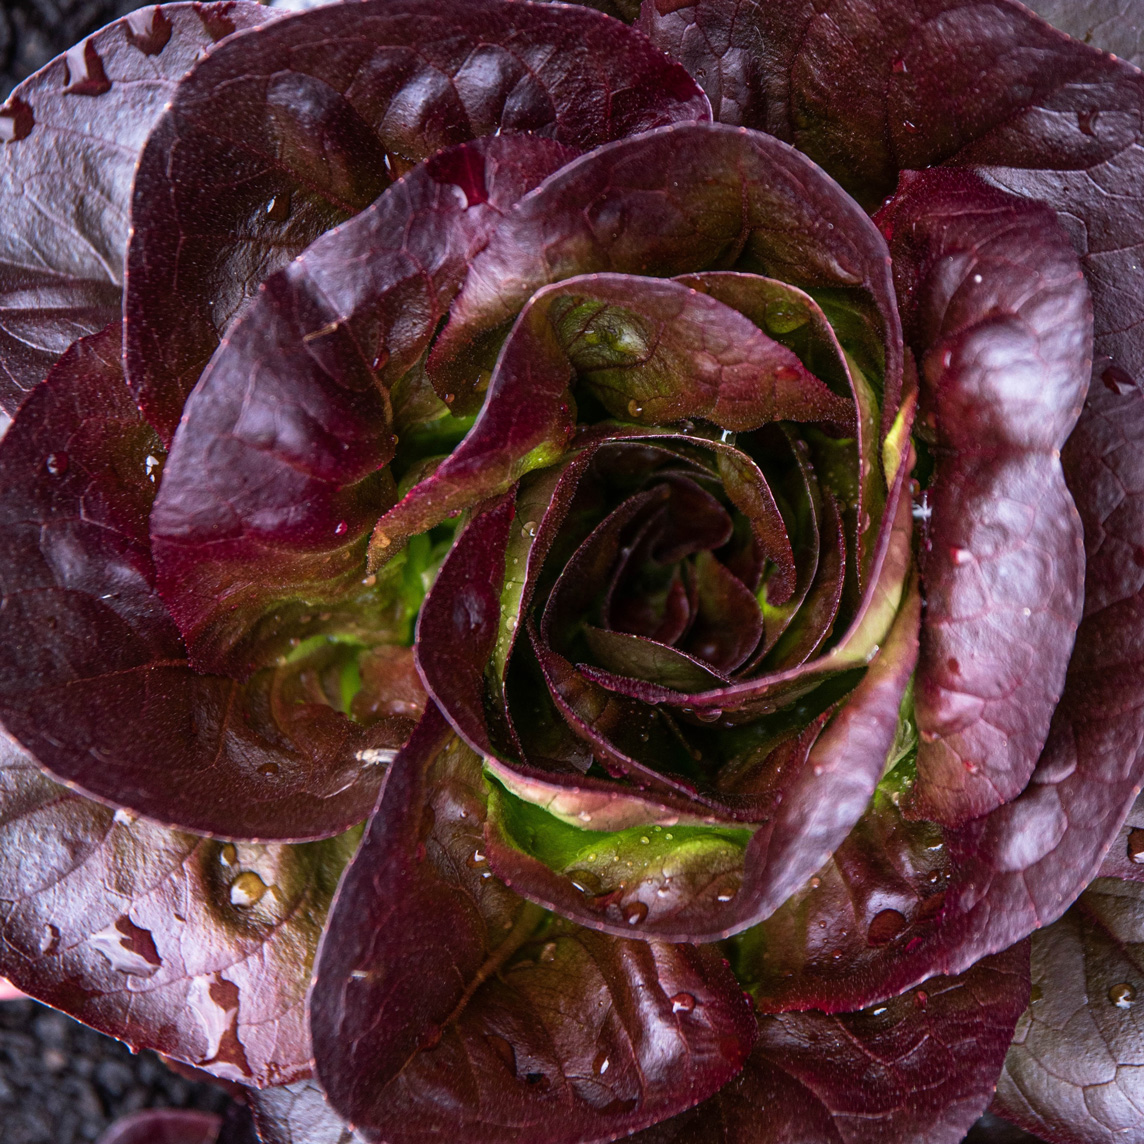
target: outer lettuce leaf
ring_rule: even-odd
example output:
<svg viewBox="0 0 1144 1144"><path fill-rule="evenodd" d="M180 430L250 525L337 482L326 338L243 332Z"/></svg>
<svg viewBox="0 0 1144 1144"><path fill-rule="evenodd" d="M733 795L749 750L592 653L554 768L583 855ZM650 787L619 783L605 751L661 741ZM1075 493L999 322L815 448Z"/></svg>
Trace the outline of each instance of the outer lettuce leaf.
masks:
<svg viewBox="0 0 1144 1144"><path fill-rule="evenodd" d="M1080 421L1062 453L1064 470L1083 522L1087 554L1084 616L1049 739L1026 790L1012 802L956 830L900 819L892 798L873 805L854 840L859 858L846 869L847 850L814 878L764 930L751 963L739 966L768 1006L798 1008L810 1005L835 1011L865 1005L915 985L936 967L953 974L1057 918L1093 877L1139 791L1144 768L1144 706L1138 665L1144 661L1144 570L1132 557L1139 547L1144 484L1144 397L1134 385L1121 385L1118 373L1099 369ZM885 909L896 912L878 928L888 941L869 944L866 930ZM843 900L832 887L840 877L851 885ZM813 904L819 883L828 891L820 908ZM774 956L763 960L769 942Z"/></svg>
<svg viewBox="0 0 1144 1144"><path fill-rule="evenodd" d="M9 738L0 734L0 891L4 921L0 934L0 972L27 992L99 1030L187 1062L220 1078L255 1086L284 1083L309 1075L311 1051L305 1007L306 967L311 965L337 879L357 842L356 834L305 845L224 843L173 831L83 798L49 780Z"/></svg>
<svg viewBox="0 0 1144 1144"><path fill-rule="evenodd" d="M741 1074L711 1100L688 1113L631 1138L638 1144L916 1144L957 1144L991 1097L996 1075L1029 992L1027 942L982 961L959 977L933 977L918 989L863 1011L832 1016L812 1011L759 1017L760 1039Z"/></svg>
<svg viewBox="0 0 1144 1144"><path fill-rule="evenodd" d="M371 203L392 179L443 147L501 131L531 131L580 149L668 123L709 116L707 100L678 64L666 59L640 35L597 13L491 0L369 0L365 4L333 5L299 13L212 53L180 87L144 150L135 184L125 312L127 378L146 415L166 442L172 438L184 400L219 342L222 331L262 281L325 231Z"/></svg>
<svg viewBox="0 0 1144 1144"><path fill-rule="evenodd" d="M365 1138L331 1108L317 1082L306 1080L287 1086L261 1090L251 1094L250 1100L260 1141L264 1144L364 1144Z"/></svg>
<svg viewBox="0 0 1144 1144"><path fill-rule="evenodd" d="M155 434L142 420L122 380L117 327L77 343L25 403L0 446L0 720L51 774L97 798L184 828L237 837L304 839L339 833L365 817L376 796L380 774L358 753L397 747L409 732L408 720L382 720L371 727L352 723L333 707L295 694L291 682L306 665L287 665L257 674L247 683L193 672L176 629L155 590L146 524L163 455Z"/></svg>
<svg viewBox="0 0 1144 1144"><path fill-rule="evenodd" d="M75 339L98 331L119 317L132 183L137 159L178 80L219 37L220 27L210 19L214 4L179 3L145 7L90 36L18 86L0 110L0 332L0 408L11 414ZM246 0L237 0L226 8L231 31L267 23L278 15Z"/></svg>
<svg viewBox="0 0 1144 1144"><path fill-rule="evenodd" d="M361 598L367 536L395 495L392 478L382 467L394 457L393 404L388 389L416 364L487 235L511 204L575 152L531 136L506 136L454 147L419 166L354 219L316 241L303 255L270 278L227 339L187 402L150 523L160 588L199 669L243 674L283 653L302 616L310 617L309 635L355 623L335 606Z"/></svg>
<svg viewBox="0 0 1144 1144"><path fill-rule="evenodd" d="M898 194L877 216L891 247L903 323L922 372L920 430L934 449L927 542L920 560L926 607L915 699L918 734L918 780L909 801L911 814L956 826L994 809L1023 791L1043 746L1062 690L1083 602L1084 539L1058 456L1079 414L1091 373L1091 309L1088 289L1072 248L1049 209L1013 199L963 172L937 170L904 176Z"/></svg>
<svg viewBox="0 0 1144 1144"><path fill-rule="evenodd" d="M343 881L321 949L311 1005L317 1073L334 1106L369 1140L422 1141L461 1130L469 1140L601 1142L656 1122L711 1095L739 1069L753 1042L754 1023L732 974L714 949L613 939L544 914L493 878L483 849L486 792L477 759L432 708L390 769L381 798L353 866Z"/></svg>
<svg viewBox="0 0 1144 1144"><path fill-rule="evenodd" d="M1138 991L1144 988L1144 889L1137 883L1102 878L1094 882L1059 921L1032 936L1032 1003L1019 1024L1000 1079L994 1109L1008 1119L1056 1144L1102 1144L1139 1139L1144 1129L1144 1101L1140 1092L1142 1019L1137 1007Z"/></svg>
<svg viewBox="0 0 1144 1144"><path fill-rule="evenodd" d="M157 1109L133 1113L116 1121L109 1130L100 1137L98 1144L216 1144L223 1119L216 1114L180 1109Z"/></svg>

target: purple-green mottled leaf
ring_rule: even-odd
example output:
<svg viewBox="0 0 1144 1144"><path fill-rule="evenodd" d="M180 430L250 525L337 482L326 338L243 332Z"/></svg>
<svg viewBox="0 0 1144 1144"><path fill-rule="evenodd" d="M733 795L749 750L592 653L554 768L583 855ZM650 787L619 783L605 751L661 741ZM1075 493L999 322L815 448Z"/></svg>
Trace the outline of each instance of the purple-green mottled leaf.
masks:
<svg viewBox="0 0 1144 1144"><path fill-rule="evenodd" d="M270 278L232 329L188 401L150 521L160 588L199 669L244 674L284 653L303 616L310 617L307 636L352 625L354 607L367 612L369 592L363 592L366 538L395 496L393 478L384 468L394 455L392 386L416 364L465 275L468 263L510 204L575 153L549 140L507 135L447 149L413 170L361 214L318 240L290 265Z"/></svg>
<svg viewBox="0 0 1144 1144"><path fill-rule="evenodd" d="M733 977L715 949L617 939L577 927L522 900L492 875L483 849L486 791L478 757L453 736L443 718L432 708L389 771L381 800L353 866L343 881L323 944L311 1003L317 1073L334 1106L369 1140L422 1141L460 1130L471 1141L606 1141L679 1112L718 1090L741 1067L754 1037L754 1022Z"/></svg>
<svg viewBox="0 0 1144 1144"><path fill-rule="evenodd" d="M306 979L340 872L353 853L357 832L323 842L294 845L220 842L174 831L84 798L50 780L13 741L0 732L0 973L40 1000L138 1048L148 1047L224 1079L254 1086L286 1083L309 1074L311 1051L305 1007Z"/></svg>
<svg viewBox="0 0 1144 1144"><path fill-rule="evenodd" d="M601 274L570 278L541 289L529 299L510 332L494 368L480 416L463 443L378 523L379 535L390 541L427 529L452 513L504 490L530 468L549 463L565 448L574 430L573 381L595 394L612 416L648 426L699 418L731 431L753 430L770 421L831 422L843 430L853 425L854 407L811 374L794 353L731 307L684 284L626 274ZM461 410L465 408L465 388L449 379L437 383L447 385ZM459 376L457 381L471 387L473 381Z"/></svg>
<svg viewBox="0 0 1144 1144"><path fill-rule="evenodd" d="M134 167L150 130L174 92L177 81L215 40L204 18L214 6L178 3L143 7L90 36L16 87L0 111L0 407L11 414L75 339L95 333L119 317ZM227 7L232 30L270 22L278 15L254 3L238 0Z"/></svg>
<svg viewBox="0 0 1144 1144"><path fill-rule="evenodd" d="M336 834L366 817L375 797L380 777L358 752L399 747L411 725L406 719L381 719L371 726L352 723L329 703L310 697L305 661L262 671L245 683L192 671L181 640L154 587L147 523L164 454L153 431L143 422L122 380L117 326L76 344L24 404L0 445L0 721L53 775L97 798L184 828L237 837L304 839Z"/></svg>
<svg viewBox="0 0 1144 1144"><path fill-rule="evenodd" d="M364 208L400 173L444 147L501 131L538 133L580 150L668 123L709 116L707 100L678 64L663 57L644 37L595 12L492 0L371 0L363 4L334 4L299 13L211 53L179 87L172 104L155 129L141 159L134 192L125 307L127 373L133 392L165 442L173 436L183 402L218 343L222 332L262 281L326 230Z"/></svg>
<svg viewBox="0 0 1144 1144"><path fill-rule="evenodd" d="M1144 1102L1140 1090L1142 1026L1137 993L1144 990L1144 905L1140 883L1099 878L1084 892L1064 917L1032 936L1032 1001L1018 1026L999 1081L995 1108L1001 1115L1054 1144L1109 1144L1140 1139L1144 1131Z"/></svg>

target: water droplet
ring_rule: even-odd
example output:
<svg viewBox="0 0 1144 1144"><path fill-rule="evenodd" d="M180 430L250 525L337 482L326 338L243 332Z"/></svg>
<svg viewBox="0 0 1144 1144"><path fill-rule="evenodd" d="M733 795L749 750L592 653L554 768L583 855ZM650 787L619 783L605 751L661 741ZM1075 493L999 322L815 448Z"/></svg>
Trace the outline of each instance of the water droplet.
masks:
<svg viewBox="0 0 1144 1144"><path fill-rule="evenodd" d="M341 536L346 534L348 531L348 522L344 520L340 520L335 527L335 535Z"/></svg>
<svg viewBox="0 0 1144 1144"><path fill-rule="evenodd" d="M552 962L555 960L557 947L555 942L546 942L542 948L539 956L541 961L546 962Z"/></svg>
<svg viewBox="0 0 1144 1144"><path fill-rule="evenodd" d="M0 141L6 144L18 142L28 137L36 123L31 106L18 97L12 97L0 109Z"/></svg>
<svg viewBox="0 0 1144 1144"><path fill-rule="evenodd" d="M600 892L602 884L598 876L593 871L582 869L574 869L567 872L567 876L574 886L585 894L594 895Z"/></svg>
<svg viewBox="0 0 1144 1144"><path fill-rule="evenodd" d="M69 465L69 458L66 452L61 451L50 453L47 457L45 463L45 467L50 475L59 476L67 472Z"/></svg>
<svg viewBox="0 0 1144 1144"><path fill-rule="evenodd" d="M920 989L916 991L914 999L915 1006L920 1009L925 1009L928 1004L928 993L924 990Z"/></svg>
<svg viewBox="0 0 1144 1144"><path fill-rule="evenodd" d="M270 777L277 775L280 769L278 764L271 761L260 765L257 769L257 773L263 776Z"/></svg>
<svg viewBox="0 0 1144 1144"><path fill-rule="evenodd" d="M288 190L274 195L268 204L266 210L267 219L277 223L283 223L289 219L291 211L291 194Z"/></svg>
<svg viewBox="0 0 1144 1144"><path fill-rule="evenodd" d="M601 1050L596 1056L593 1062L592 1068L595 1075L600 1076L607 1072L610 1065L609 1059L605 1051Z"/></svg>
<svg viewBox="0 0 1144 1144"><path fill-rule="evenodd" d="M106 74L102 59L89 37L70 48L65 55L65 62L67 81L63 89L65 94L96 97L110 90L112 85Z"/></svg>
<svg viewBox="0 0 1144 1144"><path fill-rule="evenodd" d="M644 411L642 406L634 398L628 402L627 409L630 416L634 418L639 417Z"/></svg>
<svg viewBox="0 0 1144 1144"><path fill-rule="evenodd" d="M959 662L955 657L950 657L947 661L947 668L950 673L955 675L959 674L960 668Z"/></svg>
<svg viewBox="0 0 1144 1144"><path fill-rule="evenodd" d="M650 845L650 838L647 836L641 836L639 840L641 844L646 845Z"/></svg>
<svg viewBox="0 0 1144 1144"><path fill-rule="evenodd" d="M516 1059L514 1047L508 1040L498 1034L486 1034L485 1040L514 1076L516 1072Z"/></svg>
<svg viewBox="0 0 1144 1144"><path fill-rule="evenodd" d="M1137 392L1137 386L1133 378L1126 370L1115 364L1110 364L1102 371L1101 379L1106 388L1120 395L1129 395Z"/></svg>
<svg viewBox="0 0 1144 1144"><path fill-rule="evenodd" d="M723 713L722 709L713 708L711 709L702 709L696 710L695 717L700 721L708 723L716 722L722 717Z"/></svg>
<svg viewBox="0 0 1144 1144"><path fill-rule="evenodd" d="M910 134L918 134L919 128L912 121L904 120L903 123L903 127L906 132Z"/></svg>
<svg viewBox="0 0 1144 1144"><path fill-rule="evenodd" d="M232 5L225 0L215 3L195 3L194 9L205 29L212 39L217 42L226 36L233 34L236 28L234 21L227 15Z"/></svg>
<svg viewBox="0 0 1144 1144"><path fill-rule="evenodd" d="M1144 829L1132 829L1128 836L1128 858L1135 864L1144 864Z"/></svg>
<svg viewBox="0 0 1144 1144"><path fill-rule="evenodd" d="M1042 1000L1044 995L1042 986L1040 984L1034 983L1031 988L1030 999L1031 1004Z"/></svg>
<svg viewBox="0 0 1144 1144"><path fill-rule="evenodd" d="M892 64L892 70L894 74L905 74L908 70L906 63L903 58L896 58Z"/></svg>
<svg viewBox="0 0 1144 1144"><path fill-rule="evenodd" d="M386 534L379 532L375 532L372 539L372 542L381 548L388 548L391 544L391 540Z"/></svg>
<svg viewBox="0 0 1144 1144"><path fill-rule="evenodd" d="M821 885L821 879L817 876L813 876L810 880L809 884L812 889L818 889Z"/></svg>
<svg viewBox="0 0 1144 1144"><path fill-rule="evenodd" d="M366 587L372 587L376 584L377 580L376 574L371 574L362 579L362 584Z"/></svg>
<svg viewBox="0 0 1144 1144"><path fill-rule="evenodd" d="M127 826L132 825L136 820L137 816L132 812L125 808L118 808L113 815L113 821L117 824Z"/></svg>
<svg viewBox="0 0 1144 1144"><path fill-rule="evenodd" d="M578 813L578 819L584 823L588 823L592 821L592 817L591 813L585 810L583 810Z"/></svg>
<svg viewBox="0 0 1144 1144"><path fill-rule="evenodd" d="M957 547L951 547L949 550L949 556L953 563L960 566L972 562L974 559L973 553L969 550Z"/></svg>
<svg viewBox="0 0 1144 1144"><path fill-rule="evenodd" d="M126 16L126 38L131 45L148 56L159 55L170 40L173 25L157 4L151 9L142 8Z"/></svg>
<svg viewBox="0 0 1144 1144"><path fill-rule="evenodd" d="M861 521L861 532L867 532L871 526L871 516L869 512L864 512Z"/></svg>
<svg viewBox="0 0 1144 1144"><path fill-rule="evenodd" d="M226 843L220 848L219 857L220 863L227 866L235 865L238 857L236 847L231 843Z"/></svg>
<svg viewBox="0 0 1144 1144"><path fill-rule="evenodd" d="M689 1013L693 1011L695 1007L695 1000L694 996L686 992L680 992L670 998L673 1012L678 1013L682 1012Z"/></svg>
<svg viewBox="0 0 1144 1144"><path fill-rule="evenodd" d="M665 839L669 841L673 839L673 834L669 832L664 835Z"/></svg>
<svg viewBox="0 0 1144 1144"><path fill-rule="evenodd" d="M783 365L774 369L773 376L775 380L781 382L794 381L798 379L800 375L800 371L795 367L787 365Z"/></svg>
<svg viewBox="0 0 1144 1144"><path fill-rule="evenodd" d="M1030 617L1032 614L1032 610L1028 607L1024 607L1022 610L1022 615L1025 617Z"/></svg>
<svg viewBox="0 0 1144 1144"><path fill-rule="evenodd" d="M772 333L780 335L790 333L806 324L808 320L808 314L805 308L783 301L769 303L766 308L764 318L766 326Z"/></svg>
<svg viewBox="0 0 1144 1144"><path fill-rule="evenodd" d="M369 766L389 765L396 758L397 750L390 748L365 748L355 752L355 759Z"/></svg>
<svg viewBox="0 0 1144 1144"><path fill-rule="evenodd" d="M872 946L881 946L889 943L905 929L907 924L906 918L897 910L891 908L880 911L871 921L867 931L867 942Z"/></svg>
<svg viewBox="0 0 1144 1144"><path fill-rule="evenodd" d="M155 484L158 477L162 462L153 455L149 454L144 459L145 474L148 480Z"/></svg>
<svg viewBox="0 0 1144 1144"><path fill-rule="evenodd" d="M467 860L467 864L473 868L481 867L487 864L487 857L480 849L476 849L473 853Z"/></svg>
<svg viewBox="0 0 1144 1144"><path fill-rule="evenodd" d="M267 889L266 885L258 874L252 871L247 871L238 875L231 884L229 892L229 899L231 904L240 908L248 908L258 903L264 895Z"/></svg>
<svg viewBox="0 0 1144 1144"><path fill-rule="evenodd" d="M624 907L623 913L625 920L629 926L634 926L640 924L646 919L648 912L648 907L641 901L636 900Z"/></svg>
<svg viewBox="0 0 1144 1144"><path fill-rule="evenodd" d="M58 946L60 938L60 931L54 924L46 923L41 930L37 944L40 954L45 956L52 955Z"/></svg>
<svg viewBox="0 0 1144 1144"><path fill-rule="evenodd" d="M1112 986L1108 991L1109 1001L1119 1009L1128 1009L1132 1007L1135 1001L1137 992L1134 986L1128 983L1119 983Z"/></svg>
<svg viewBox="0 0 1144 1144"><path fill-rule="evenodd" d="M445 404L450 405L456 401L456 395L451 393L446 393L443 398Z"/></svg>
<svg viewBox="0 0 1144 1144"><path fill-rule="evenodd" d="M89 938L90 944L102 954L116 971L135 976L151 977L162 963L150 931L137 925L124 914L113 923Z"/></svg>
<svg viewBox="0 0 1144 1144"><path fill-rule="evenodd" d="M522 537L527 538L532 538L536 536L537 532L537 522L531 520L524 523L521 530Z"/></svg>
<svg viewBox="0 0 1144 1144"><path fill-rule="evenodd" d="M1091 137L1095 137L1096 133L1095 128L1100 112L1096 109L1087 109L1078 111L1077 118L1079 130L1084 134Z"/></svg>

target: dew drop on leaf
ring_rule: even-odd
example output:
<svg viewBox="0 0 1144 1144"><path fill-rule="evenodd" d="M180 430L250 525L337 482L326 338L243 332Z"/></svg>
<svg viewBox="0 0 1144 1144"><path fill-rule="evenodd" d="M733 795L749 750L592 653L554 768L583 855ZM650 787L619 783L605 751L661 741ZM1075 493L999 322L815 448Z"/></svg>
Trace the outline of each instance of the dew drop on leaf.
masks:
<svg viewBox="0 0 1144 1144"><path fill-rule="evenodd" d="M537 530L537 523L531 520L524 523L521 530L522 537L527 538L532 538L536 536Z"/></svg>
<svg viewBox="0 0 1144 1144"><path fill-rule="evenodd" d="M1078 129L1084 134L1091 137L1095 137L1096 133L1095 126L1100 114L1098 109L1086 109L1077 112Z"/></svg>
<svg viewBox="0 0 1144 1144"><path fill-rule="evenodd" d="M928 1004L928 993L924 990L918 989L915 994L914 999L915 1006L919 1009L925 1009Z"/></svg>
<svg viewBox="0 0 1144 1144"><path fill-rule="evenodd" d="M219 857L220 863L227 866L233 865L237 860L237 851L235 846L231 843L226 843L220 848Z"/></svg>
<svg viewBox="0 0 1144 1144"><path fill-rule="evenodd" d="M487 861L486 855L478 848L467 860L467 864L473 868L484 866Z"/></svg>
<svg viewBox="0 0 1144 1144"><path fill-rule="evenodd" d="M142 8L126 16L126 37L129 43L138 50L149 56L159 55L170 40L173 25L157 4L150 9Z"/></svg>
<svg viewBox="0 0 1144 1144"><path fill-rule="evenodd" d="M106 74L102 59L90 39L86 39L68 50L65 57L67 82L63 89L65 94L95 97L108 92L112 85Z"/></svg>
<svg viewBox="0 0 1144 1144"><path fill-rule="evenodd" d="M623 911L625 920L630 927L641 923L646 919L648 912L648 907L641 901L637 900L628 904Z"/></svg>
<svg viewBox="0 0 1144 1144"><path fill-rule="evenodd" d="M606 1052L601 1050L594 1059L592 1068L595 1075L600 1076L604 1075L610 1066L610 1061Z"/></svg>
<svg viewBox="0 0 1144 1144"><path fill-rule="evenodd" d="M909 70L903 58L896 58L892 64L892 71L896 74L904 74Z"/></svg>
<svg viewBox="0 0 1144 1144"><path fill-rule="evenodd" d="M1129 983L1118 983L1110 987L1107 994L1110 1002L1118 1008L1125 1009L1131 1008L1135 1001L1137 992L1134 986Z"/></svg>
<svg viewBox="0 0 1144 1144"><path fill-rule="evenodd" d="M37 944L40 954L46 956L52 954L58 946L60 938L60 931L54 924L46 923L41 930Z"/></svg>
<svg viewBox="0 0 1144 1144"><path fill-rule="evenodd" d="M272 762L267 762L257 767L257 774L268 777L276 776L279 772L279 764Z"/></svg>
<svg viewBox="0 0 1144 1144"><path fill-rule="evenodd" d="M672 1011L675 1013L683 1012L688 1013L692 1012L695 1007L695 999L692 994L685 992L679 992L671 998Z"/></svg>
<svg viewBox="0 0 1144 1144"><path fill-rule="evenodd" d="M556 942L546 942L542 948L539 957L542 962L551 962L555 960L556 954Z"/></svg>
<svg viewBox="0 0 1144 1144"><path fill-rule="evenodd" d="M247 871L238 875L231 884L229 892L229 899L232 905L241 908L248 908L258 903L264 895L267 889L266 885L258 874L252 871Z"/></svg>
<svg viewBox="0 0 1144 1144"><path fill-rule="evenodd" d="M567 872L567 876L574 886L585 894L596 894L600 892L602 885L599 878L590 870L574 869Z"/></svg>
<svg viewBox="0 0 1144 1144"><path fill-rule="evenodd" d="M1129 832L1127 843L1127 852L1129 860L1136 864L1144 864L1144 829L1134 829Z"/></svg>
<svg viewBox="0 0 1144 1144"><path fill-rule="evenodd" d="M57 476L62 475L67 472L69 465L69 458L66 452L60 451L49 454L45 462L45 467L50 475Z"/></svg>
<svg viewBox="0 0 1144 1144"><path fill-rule="evenodd" d="M871 921L867 933L867 942L873 946L879 946L887 944L900 934L907 924L905 917L898 911L892 908L880 911Z"/></svg>
<svg viewBox="0 0 1144 1144"><path fill-rule="evenodd" d="M334 530L336 535L340 536L346 534L348 530L348 522L344 520L340 520L337 524Z"/></svg>
<svg viewBox="0 0 1144 1144"><path fill-rule="evenodd" d="M281 224L289 219L291 211L291 195L288 191L274 195L268 204L266 210L266 215L269 220Z"/></svg>
<svg viewBox="0 0 1144 1144"><path fill-rule="evenodd" d="M1135 381L1129 373L1121 367L1115 364L1110 364L1102 371L1101 380L1107 389L1120 395L1129 395L1138 391Z"/></svg>
<svg viewBox="0 0 1144 1144"><path fill-rule="evenodd" d="M634 398L628 402L627 409L630 416L637 417L643 413L643 407Z"/></svg>

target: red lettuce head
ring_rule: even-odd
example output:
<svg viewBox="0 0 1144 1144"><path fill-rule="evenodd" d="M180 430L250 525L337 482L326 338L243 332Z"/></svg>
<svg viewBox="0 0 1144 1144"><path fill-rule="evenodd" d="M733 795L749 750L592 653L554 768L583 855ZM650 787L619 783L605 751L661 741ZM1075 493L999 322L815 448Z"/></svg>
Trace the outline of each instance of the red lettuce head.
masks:
<svg viewBox="0 0 1144 1144"><path fill-rule="evenodd" d="M1144 773L1139 689L1144 442L1139 73L1002 0L984 6L653 0L608 11L514 0L362 0L284 16L248 3L165 4L113 23L23 84L0 111L0 213L7 290L0 299L0 382L13 422L0 447L0 704L5 872L0 968L22 988L101 1028L248 1085L264 1140L607 1141L957 1141L985 1107L1005 1063L998 1110L1053 1141L1101 1141L1105 1125L1138 1131L1127 1079L1135 1041L1119 1025L1090 1046L1063 1019L1086 950L1100 1024L1130 1011L1137 987L1112 952L1144 937L1127 816Z"/></svg>

